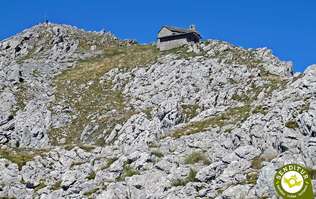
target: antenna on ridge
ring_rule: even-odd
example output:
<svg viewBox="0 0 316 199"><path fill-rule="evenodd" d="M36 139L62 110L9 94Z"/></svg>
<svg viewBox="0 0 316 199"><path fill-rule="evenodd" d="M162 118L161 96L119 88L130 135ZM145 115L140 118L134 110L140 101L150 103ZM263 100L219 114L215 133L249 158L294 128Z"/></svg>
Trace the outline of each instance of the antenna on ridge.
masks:
<svg viewBox="0 0 316 199"><path fill-rule="evenodd" d="M46 12L44 18L45 22L44 20L45 25L48 25L49 22L48 17Z"/></svg>

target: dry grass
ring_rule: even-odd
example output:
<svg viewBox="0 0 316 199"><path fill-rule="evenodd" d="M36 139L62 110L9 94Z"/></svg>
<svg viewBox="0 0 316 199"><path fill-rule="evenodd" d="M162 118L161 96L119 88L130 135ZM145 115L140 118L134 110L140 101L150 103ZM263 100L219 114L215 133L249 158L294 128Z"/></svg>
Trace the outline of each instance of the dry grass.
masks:
<svg viewBox="0 0 316 199"><path fill-rule="evenodd" d="M157 150L152 150L151 153L152 154L159 158L165 157L164 156L164 155L160 150L156 149Z"/></svg>
<svg viewBox="0 0 316 199"><path fill-rule="evenodd" d="M245 105L245 106L230 108L228 109L224 112L220 113L215 116L199 121L190 123L184 127L181 128L174 131L171 135L172 137L177 138L183 136L205 131L210 128L213 127L222 127L229 124L236 124L242 122L247 119L250 115L251 111L251 106L249 105Z"/></svg>
<svg viewBox="0 0 316 199"><path fill-rule="evenodd" d="M126 163L125 163L123 167L123 170L121 174L116 180L119 181L124 181L126 177L130 177L135 175L139 175L140 173L139 171L133 168L130 164Z"/></svg>
<svg viewBox="0 0 316 199"><path fill-rule="evenodd" d="M289 120L291 121L287 121L285 124L286 127L291 129L295 129L299 128L299 126L297 122L293 120Z"/></svg>
<svg viewBox="0 0 316 199"><path fill-rule="evenodd" d="M257 157L256 156L253 160L252 158L251 164L251 168L258 170L260 170L262 168L262 164L265 160L260 156Z"/></svg>
<svg viewBox="0 0 316 199"><path fill-rule="evenodd" d="M199 106L196 104L191 105L187 104L189 105L183 104L185 105L181 105L181 106L183 110L183 112L187 119L189 120L193 118L198 115L199 111L198 113Z"/></svg>
<svg viewBox="0 0 316 199"><path fill-rule="evenodd" d="M95 58L81 61L76 67L65 71L56 77L54 81L56 99L55 104L65 104L70 106L78 114L72 122L66 126L58 129L52 129L50 133L50 138L54 144L58 144L61 138L66 138L66 145L80 143L79 137L84 128L95 119L94 125L100 125L92 135L91 142L95 144L104 145L104 140L98 136L105 131L109 133L116 124L125 122L131 116L136 113L133 109L128 108L128 98L122 94L121 90L112 90L113 85L111 81L108 81L100 83L100 79L104 74L112 69L117 68L124 70L130 70L138 66L143 66L155 61L159 55L157 49L152 46L145 46L136 45L128 47L124 46L109 47L105 49L103 54Z"/></svg>
<svg viewBox="0 0 316 199"><path fill-rule="evenodd" d="M194 152L192 153L185 158L185 164L194 164L200 162L201 162L205 165L209 165L210 163L210 162L206 155L200 152Z"/></svg>
<svg viewBox="0 0 316 199"><path fill-rule="evenodd" d="M3 158L8 160L18 165L18 169L21 170L24 165L26 165L26 163L32 160L35 156L39 156L42 155L48 151L42 150L24 151L21 149L22 150L15 149L13 152L12 150L0 149L0 158Z"/></svg>

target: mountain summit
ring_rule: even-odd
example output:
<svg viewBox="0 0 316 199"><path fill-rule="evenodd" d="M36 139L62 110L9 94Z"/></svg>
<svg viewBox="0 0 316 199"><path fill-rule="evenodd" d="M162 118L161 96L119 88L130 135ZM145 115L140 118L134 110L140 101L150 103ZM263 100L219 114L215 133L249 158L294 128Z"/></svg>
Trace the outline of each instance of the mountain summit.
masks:
<svg viewBox="0 0 316 199"><path fill-rule="evenodd" d="M291 62L280 61L268 48L246 49L221 41L210 40L161 52L153 45L141 45L129 40L120 40L109 32L88 32L71 26L55 24L40 24L0 42L0 197L15 198L182 198L274 198L273 178L276 169L287 163L303 164L315 174L316 156L316 65L312 65L303 73L294 73Z"/></svg>

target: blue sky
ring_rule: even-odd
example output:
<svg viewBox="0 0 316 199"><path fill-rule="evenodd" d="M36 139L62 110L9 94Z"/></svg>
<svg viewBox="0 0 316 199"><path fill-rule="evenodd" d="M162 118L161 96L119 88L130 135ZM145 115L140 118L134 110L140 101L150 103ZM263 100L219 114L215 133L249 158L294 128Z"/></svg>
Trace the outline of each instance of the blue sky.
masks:
<svg viewBox="0 0 316 199"><path fill-rule="evenodd" d="M154 41L157 32L162 24L186 27L192 24L196 24L204 39L218 39L227 41L246 48L268 47L283 60L289 60L294 62L295 71L302 71L309 65L316 63L316 0L266 0L262 1L250 0L163 0L156 1L148 0L115 0L111 1L93 0L30 0L26 1L16 0L2 0L1 5L0 20L0 39L3 39L44 20L46 14L51 22L70 24L89 30L98 30L105 29L111 31L119 37L125 39L130 38L145 43Z"/></svg>

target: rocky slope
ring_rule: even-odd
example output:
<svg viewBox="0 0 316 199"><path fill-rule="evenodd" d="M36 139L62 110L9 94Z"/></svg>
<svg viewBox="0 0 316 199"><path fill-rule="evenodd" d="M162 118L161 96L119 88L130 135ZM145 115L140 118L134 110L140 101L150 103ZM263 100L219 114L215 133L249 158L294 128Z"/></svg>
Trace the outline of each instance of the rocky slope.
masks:
<svg viewBox="0 0 316 199"><path fill-rule="evenodd" d="M209 40L197 45L189 46L161 53L153 46L139 45L132 41L121 41L108 32L88 32L69 26L54 24L40 24L0 43L0 197L19 198L219 198L276 198L272 182L275 170L285 163L300 163L309 168L312 174L316 176L316 65L311 66L303 73L293 73L291 63L281 61L267 49L244 49L221 41Z"/></svg>

